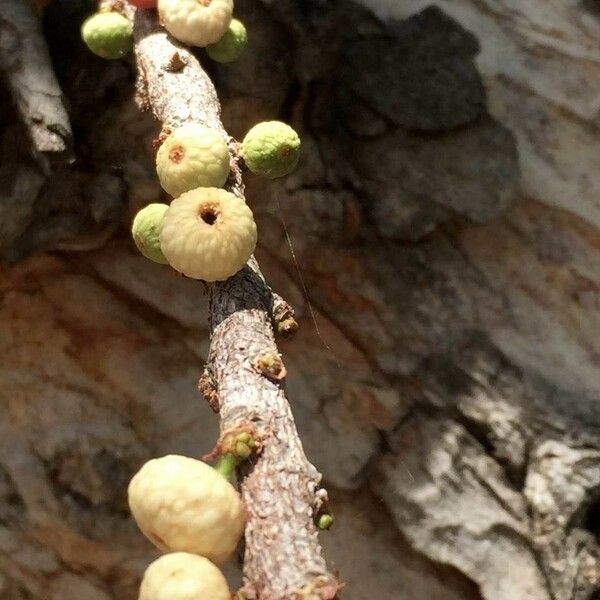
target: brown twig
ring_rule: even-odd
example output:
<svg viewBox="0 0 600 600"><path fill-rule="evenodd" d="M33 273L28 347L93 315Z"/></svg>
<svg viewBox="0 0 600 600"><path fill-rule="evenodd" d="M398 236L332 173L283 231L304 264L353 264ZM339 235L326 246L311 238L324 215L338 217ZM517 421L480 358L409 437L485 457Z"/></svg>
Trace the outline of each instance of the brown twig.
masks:
<svg viewBox="0 0 600 600"><path fill-rule="evenodd" d="M256 368L256 360L266 356L279 357L272 326L274 304L284 308L280 298L274 296L265 282L255 259L251 258L247 266L228 281L210 285L211 339L208 366L218 392L221 433L252 426L261 440L262 450L242 470L241 493L248 511L248 521L245 536L244 577L243 593L247 599L274 600L329 600L337 596L338 580L328 569L318 539L314 518L319 511L326 493L320 487L321 476L305 456L281 378L271 376ZM158 25L155 12L138 10L134 20L135 50L140 79L138 86L139 104L149 108L164 128L173 128L187 122L201 123L222 133L231 146L232 174L227 187L243 199L244 191L236 144L226 133L221 122L219 101L212 82L192 53L172 40ZM132 8L124 7L125 13L131 15ZM285 373L282 362L279 373Z"/></svg>
<svg viewBox="0 0 600 600"><path fill-rule="evenodd" d="M28 130L35 155L45 168L49 162L68 162L72 160L72 133L61 90L55 77L33 0L0 0L0 68L4 73L17 108Z"/></svg>

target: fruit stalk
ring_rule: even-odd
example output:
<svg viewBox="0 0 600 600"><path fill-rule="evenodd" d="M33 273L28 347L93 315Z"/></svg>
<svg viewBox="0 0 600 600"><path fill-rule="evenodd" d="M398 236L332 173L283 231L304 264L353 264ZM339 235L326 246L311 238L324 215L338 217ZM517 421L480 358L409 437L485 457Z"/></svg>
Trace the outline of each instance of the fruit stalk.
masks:
<svg viewBox="0 0 600 600"><path fill-rule="evenodd" d="M229 452L220 456L214 465L214 469L219 473L226 479L229 480L233 475L241 460Z"/></svg>

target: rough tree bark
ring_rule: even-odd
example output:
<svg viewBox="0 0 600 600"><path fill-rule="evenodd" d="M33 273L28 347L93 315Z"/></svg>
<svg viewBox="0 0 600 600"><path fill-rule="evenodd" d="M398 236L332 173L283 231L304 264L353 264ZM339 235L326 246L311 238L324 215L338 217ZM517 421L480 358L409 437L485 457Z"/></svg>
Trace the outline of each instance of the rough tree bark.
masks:
<svg viewBox="0 0 600 600"><path fill-rule="evenodd" d="M0 0L0 67L8 81L17 107L30 135L33 150L41 161L50 161L55 163L68 162L73 159L71 126L63 101L63 95L54 74L33 0Z"/></svg>
<svg viewBox="0 0 600 600"><path fill-rule="evenodd" d="M329 572L318 539L318 530L314 522L328 495L320 486L321 476L305 456L284 389L285 370L275 343L272 323L274 303L281 304L266 284L256 261L253 257L243 270L226 282L209 285L211 334L208 368L214 379L218 400L222 434L242 428L252 428L263 450L245 470L240 489L248 512L244 557L244 592L247 597L265 600L311 599L327 600L335 597L338 587L337 579ZM121 3L106 3L124 11L134 22L135 52L139 71L138 100L141 107L149 108L167 132L187 122L201 123L218 131L228 140L232 153L232 175L227 187L243 199L244 190L235 141L227 135L221 122L218 96L210 79L194 55L167 35L159 25L154 11L133 10ZM276 361L276 370L260 366L264 360Z"/></svg>

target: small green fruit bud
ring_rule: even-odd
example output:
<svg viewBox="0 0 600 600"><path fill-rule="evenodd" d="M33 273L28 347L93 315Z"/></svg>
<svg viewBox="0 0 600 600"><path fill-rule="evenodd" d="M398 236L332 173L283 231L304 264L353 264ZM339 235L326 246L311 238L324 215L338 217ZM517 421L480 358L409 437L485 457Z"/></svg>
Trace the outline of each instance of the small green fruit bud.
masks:
<svg viewBox="0 0 600 600"><path fill-rule="evenodd" d="M284 176L290 173L296 168L299 158L301 142L296 132L287 124L277 121L259 123L250 130L245 137L241 147L241 153L248 167L253 173L272 179Z"/></svg>
<svg viewBox="0 0 600 600"><path fill-rule="evenodd" d="M334 522L334 517L330 514L322 514L318 519L317 523L317 527L322 530L327 530L331 528Z"/></svg>
<svg viewBox="0 0 600 600"><path fill-rule="evenodd" d="M220 40L214 44L207 46L206 50L209 57L217 62L226 63L233 62L237 60L247 46L247 32L243 23L237 19L233 19L230 24L228 29Z"/></svg>
<svg viewBox="0 0 600 600"><path fill-rule="evenodd" d="M250 434L246 432L243 432L238 435L237 441L249 445L252 440L252 438Z"/></svg>
<svg viewBox="0 0 600 600"><path fill-rule="evenodd" d="M246 444L242 442L237 442L235 448L235 456L241 459L245 459L249 457L252 453L251 448Z"/></svg>
<svg viewBox="0 0 600 600"><path fill-rule="evenodd" d="M141 585L138 600L155 600L167 598L171 600L207 599L212 600L231 600L232 596L225 578L221 571L206 558L191 553L179 552L173 552L162 556L153 562L145 572ZM197 515L190 514L192 518Z"/></svg>
<svg viewBox="0 0 600 600"><path fill-rule="evenodd" d="M133 40L132 25L128 19L116 12L103 12L92 15L84 22L81 28L81 33L83 40L91 51L102 58L111 59L118 59L128 54L133 49Z"/></svg>
<svg viewBox="0 0 600 600"><path fill-rule="evenodd" d="M153 203L140 210L134 219L132 227L132 233L135 244L141 253L147 258L155 262L162 264L169 264L161 250L159 239L159 228L164 215L168 208L168 205L159 203Z"/></svg>

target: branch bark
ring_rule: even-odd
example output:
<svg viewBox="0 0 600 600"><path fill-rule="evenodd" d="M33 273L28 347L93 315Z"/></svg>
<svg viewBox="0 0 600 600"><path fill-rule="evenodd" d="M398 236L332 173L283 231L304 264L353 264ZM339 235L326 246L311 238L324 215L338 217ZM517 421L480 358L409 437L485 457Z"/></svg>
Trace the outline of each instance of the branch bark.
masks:
<svg viewBox="0 0 600 600"><path fill-rule="evenodd" d="M274 338L272 319L274 312L293 318L289 310L282 310L285 302L267 287L255 258L251 258L247 266L228 281L209 286L211 333L208 367L214 379L220 412L222 434L240 428L253 430L262 446L262 452L241 475L241 492L249 515L245 536L244 577L244 594L249 599L272 600L330 600L336 596L339 585L336 577L329 571L320 546L314 520L326 499L326 492L320 486L321 476L305 456L286 395L283 381L260 368L261 359L273 359L281 365L280 374L285 373ZM232 174L227 187L243 199L244 189L235 142L225 131L220 118L220 104L212 82L192 53L172 40L159 26L154 11L135 10L129 5L120 6L107 2L134 19L135 51L139 72L138 93L140 106L150 108L165 131L187 122L201 123L221 132L229 142L232 160Z"/></svg>
<svg viewBox="0 0 600 600"><path fill-rule="evenodd" d="M45 166L50 162L69 162L73 159L72 148L72 133L68 115L64 105L62 93L55 76L33 0L0 0L0 68L5 75L18 110L29 132L33 149L39 161Z"/></svg>

